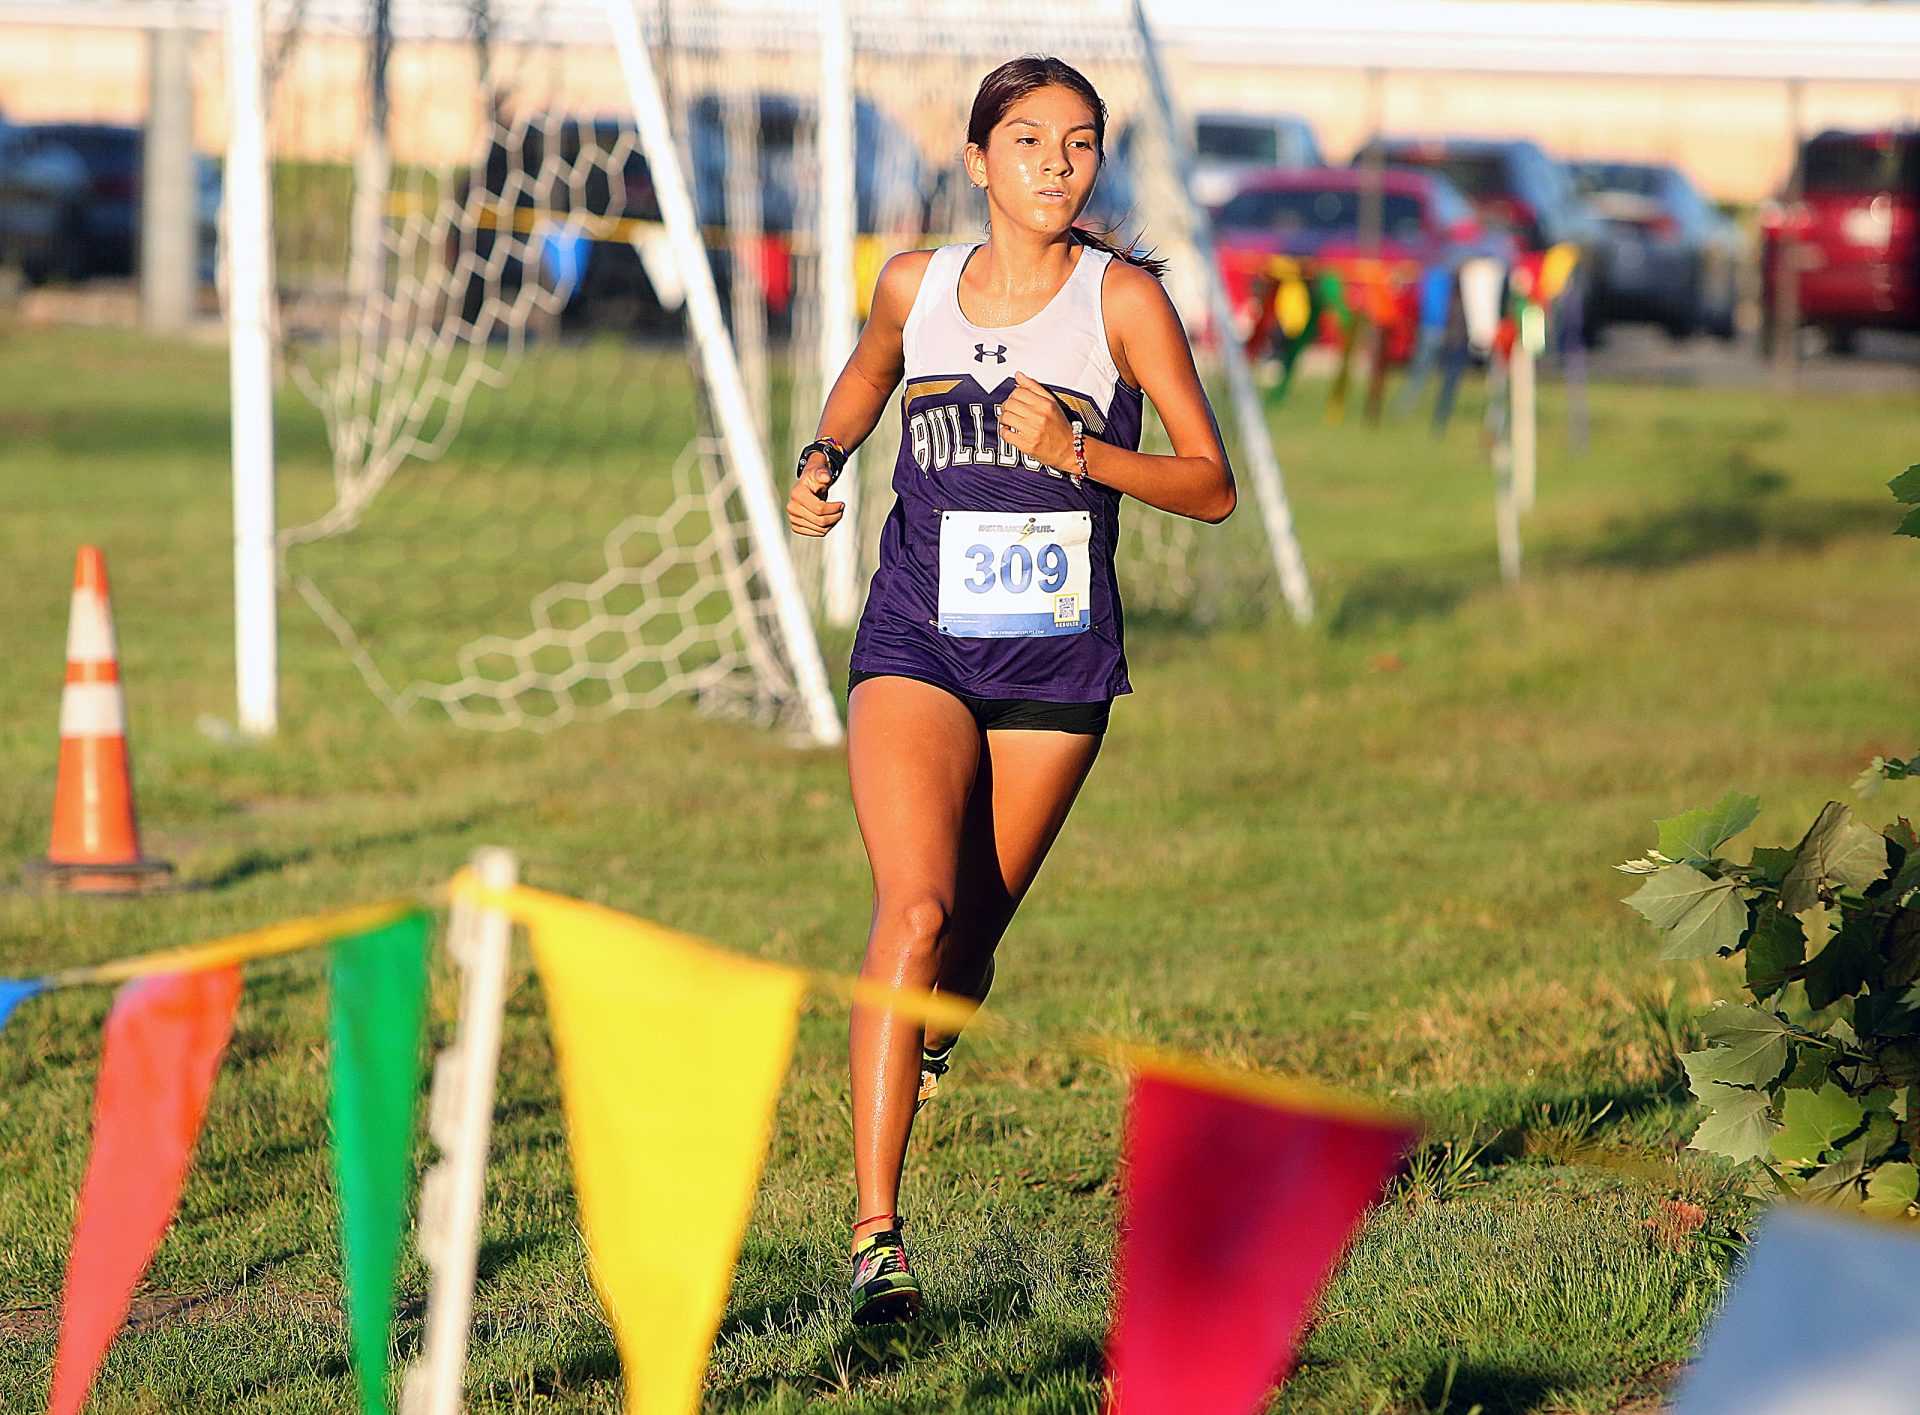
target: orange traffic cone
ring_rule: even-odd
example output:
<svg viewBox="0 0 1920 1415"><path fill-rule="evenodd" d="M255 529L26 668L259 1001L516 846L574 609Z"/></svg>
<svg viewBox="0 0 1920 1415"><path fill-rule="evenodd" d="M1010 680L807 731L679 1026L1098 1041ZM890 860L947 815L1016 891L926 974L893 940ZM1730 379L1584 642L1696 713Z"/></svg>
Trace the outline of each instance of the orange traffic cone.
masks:
<svg viewBox="0 0 1920 1415"><path fill-rule="evenodd" d="M139 841L125 729L125 714L103 555L90 545L78 552L70 615L67 673L60 718L60 752L51 846L47 858L30 869L50 887L79 892L134 893L171 875L172 864L143 857Z"/></svg>

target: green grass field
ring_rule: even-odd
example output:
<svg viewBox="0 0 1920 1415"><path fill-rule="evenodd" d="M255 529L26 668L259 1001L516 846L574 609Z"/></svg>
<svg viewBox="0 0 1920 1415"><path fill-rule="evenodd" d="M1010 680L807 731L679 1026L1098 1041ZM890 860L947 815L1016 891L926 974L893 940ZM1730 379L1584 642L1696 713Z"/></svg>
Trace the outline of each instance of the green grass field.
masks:
<svg viewBox="0 0 1920 1415"><path fill-rule="evenodd" d="M1592 1412L1651 1408L1712 1310L1750 1211L1741 1178L1682 1147L1692 1122L1673 1056L1690 1010L1736 983L1715 968L1662 965L1612 866L1650 841L1652 820L1741 787L1764 799L1756 841L1786 841L1877 752L1907 754L1919 737L1917 559L1883 484L1920 449L1920 407L1911 399L1790 398L1758 392L1596 388L1591 454L1569 457L1551 392L1524 588L1498 588L1486 465L1466 422L1439 444L1415 428L1323 427L1312 385L1274 421L1323 618L1303 632L1278 615L1144 616L1130 639L1135 678L1084 798L1004 950L995 1007L1021 1023L1182 1046L1223 1061L1301 1074L1407 1108L1430 1126L1413 1180L1368 1222L1276 1412ZM284 733L258 746L217 740L197 720L232 716L231 583L224 360L219 350L86 333L0 335L1 550L11 590L0 691L0 844L13 862L45 851L72 553L85 540L108 551L147 844L200 888L133 903L0 892L0 972L29 975L440 883L481 843L514 847L528 881L672 924L766 959L851 971L862 947L867 885L840 758L672 708L532 738L391 719L304 605L283 601ZM1097 1411L1124 1078L1075 1055L1016 1040L971 1040L916 1142L903 1203L932 1314L905 1335L854 1338L844 1324L844 1225L851 1216L840 1008L810 1004L710 1379L710 1411ZM350 1396L326 1130L325 981L316 955L255 969L180 1214L90 1407L100 1412L346 1411ZM470 1373L475 1411L618 1409L616 1357L586 1279L539 991L522 958L510 1010ZM0 1039L0 1409L43 1402L107 992L79 990L29 1002ZM283 522L318 509L326 477L319 423L293 394L283 406ZM400 556L381 562L381 594L432 611L435 572ZM404 1272L398 1354L417 1350L425 1280ZM1209 546L1250 546L1251 506L1241 513ZM1894 790L1865 808L1876 823L1904 804ZM1690 1233L1675 1202L1705 1211Z"/></svg>

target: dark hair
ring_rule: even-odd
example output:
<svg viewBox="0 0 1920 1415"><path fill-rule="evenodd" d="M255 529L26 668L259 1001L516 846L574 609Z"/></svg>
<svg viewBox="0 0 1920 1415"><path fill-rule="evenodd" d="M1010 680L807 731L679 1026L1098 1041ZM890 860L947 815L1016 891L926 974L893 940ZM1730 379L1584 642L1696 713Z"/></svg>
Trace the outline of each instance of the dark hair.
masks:
<svg viewBox="0 0 1920 1415"><path fill-rule="evenodd" d="M991 132L1014 103L1040 88L1055 86L1065 88L1084 100L1094 116L1095 149L1104 164L1104 140L1108 114L1105 104L1091 82L1077 69L1054 56L1028 55L1005 62L984 77L976 93L967 125L967 143L986 149ZM1098 232L1076 225L1074 235L1085 244L1149 271L1158 278L1164 277L1168 262L1150 254L1138 254L1125 243L1114 241L1115 229Z"/></svg>

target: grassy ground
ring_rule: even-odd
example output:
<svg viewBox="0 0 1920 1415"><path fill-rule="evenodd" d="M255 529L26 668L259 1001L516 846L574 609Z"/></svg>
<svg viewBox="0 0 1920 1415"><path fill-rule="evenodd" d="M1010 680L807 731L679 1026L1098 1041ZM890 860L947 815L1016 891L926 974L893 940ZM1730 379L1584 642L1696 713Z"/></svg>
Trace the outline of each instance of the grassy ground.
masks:
<svg viewBox="0 0 1920 1415"><path fill-rule="evenodd" d="M1792 837L1872 754L1914 747L1914 548L1887 535L1896 518L1883 484L1920 447L1920 411L1908 401L1597 388L1591 454L1567 456L1553 398L1525 589L1497 588L1485 467L1471 434L1323 427L1311 386L1275 422L1324 616L1311 632L1230 612L1208 626L1151 616L1131 636L1135 679L1083 801L1005 951L996 1004L1007 1014L1304 1074L1406 1106L1431 1127L1412 1181L1367 1224L1276 1411L1618 1411L1653 1401L1710 1313L1748 1210L1737 1177L1681 1148L1690 1120L1671 1056L1690 1009L1734 982L1718 971L1659 965L1610 868L1651 839L1650 820L1741 786L1763 796L1760 841ZM511 844L529 881L665 921L771 959L851 969L864 932L865 878L839 758L673 708L530 738L392 721L302 605L283 610L286 731L263 746L217 741L196 720L232 715L224 366L217 352L102 335L32 333L0 341L7 672L0 681L0 850L19 861L44 851L70 556L83 539L108 549L148 842L202 888L133 904L0 893L0 973L109 957L442 881L478 843ZM933 1312L904 1337L852 1338L843 1323L843 1226L849 1215L840 1010L823 1001L810 1008L711 1376L710 1410L1097 1410L1123 1080L1093 1063L1025 1044L971 1042L911 1155L906 1200ZM97 1411L344 1411L349 1396L325 1123L324 983L312 958L256 970L180 1216L103 1376ZM476 1315L471 1402L478 1411L617 1409L616 1359L586 1281L538 992L523 968L513 994ZM30 1408L45 1392L72 1200L82 1170L104 992L30 1002L0 1041L0 1408ZM325 481L318 425L294 398L285 405L285 521L316 510ZM435 572L396 556L380 572L394 601L437 603ZM418 1347L423 1276L405 1273L399 1353Z"/></svg>

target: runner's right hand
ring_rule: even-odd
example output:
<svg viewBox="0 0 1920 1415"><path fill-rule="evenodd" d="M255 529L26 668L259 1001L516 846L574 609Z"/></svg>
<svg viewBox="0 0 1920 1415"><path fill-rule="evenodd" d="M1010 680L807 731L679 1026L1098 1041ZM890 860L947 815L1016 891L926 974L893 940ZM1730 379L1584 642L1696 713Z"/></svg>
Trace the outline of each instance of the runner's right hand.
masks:
<svg viewBox="0 0 1920 1415"><path fill-rule="evenodd" d="M804 472L796 479L786 507L790 527L795 534L817 538L825 536L839 522L845 511L845 503L825 500L831 480L829 465L824 455L816 452L810 459Z"/></svg>

